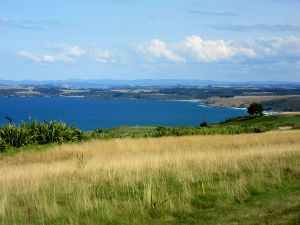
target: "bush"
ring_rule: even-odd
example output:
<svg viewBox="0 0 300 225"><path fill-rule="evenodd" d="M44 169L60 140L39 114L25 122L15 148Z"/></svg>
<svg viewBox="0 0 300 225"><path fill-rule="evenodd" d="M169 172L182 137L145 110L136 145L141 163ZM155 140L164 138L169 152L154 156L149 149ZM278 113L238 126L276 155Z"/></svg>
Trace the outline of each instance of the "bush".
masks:
<svg viewBox="0 0 300 225"><path fill-rule="evenodd" d="M85 140L87 139L87 135L79 129L73 126L69 126L63 122L53 121L49 122L29 121L25 121L19 126L12 124L8 124L0 127L0 151L5 151L9 147L19 147L27 145L45 144L54 143L75 142Z"/></svg>
<svg viewBox="0 0 300 225"><path fill-rule="evenodd" d="M261 133L266 131L267 130L266 127L259 125L254 125L250 126L246 129L248 129L248 133Z"/></svg>
<svg viewBox="0 0 300 225"><path fill-rule="evenodd" d="M202 122L200 125L200 127L207 127L208 125L208 123L206 122Z"/></svg>

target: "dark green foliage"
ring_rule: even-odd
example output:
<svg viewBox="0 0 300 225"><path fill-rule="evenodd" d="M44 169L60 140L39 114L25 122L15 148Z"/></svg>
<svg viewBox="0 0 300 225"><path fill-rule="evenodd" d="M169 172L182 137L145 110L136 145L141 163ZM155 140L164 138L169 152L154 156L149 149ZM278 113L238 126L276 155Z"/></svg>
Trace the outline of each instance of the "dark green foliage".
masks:
<svg viewBox="0 0 300 225"><path fill-rule="evenodd" d="M65 122L52 121L48 122L30 121L25 121L19 126L12 124L7 124L1 127L0 128L0 151L4 151L10 147L19 147L29 145L37 145L53 143L60 143L81 141L87 139L87 135L79 129L73 126L68 126Z"/></svg>
<svg viewBox="0 0 300 225"><path fill-rule="evenodd" d="M221 127L217 126L200 128L196 127L158 127L154 130L149 132L148 135L150 137L174 136L179 136L200 135L207 135L228 134L232 134L253 133L260 133L265 131L265 127L258 125L255 125L251 126L233 126Z"/></svg>
<svg viewBox="0 0 300 225"><path fill-rule="evenodd" d="M247 112L251 115L255 115L255 116L259 115L262 116L263 114L263 105L259 103L251 103L249 107L247 108Z"/></svg>
<svg viewBox="0 0 300 225"><path fill-rule="evenodd" d="M251 120L255 119L255 117L251 116L247 115L249 116L243 116L233 117L221 122L220 124L224 124L232 122L237 122Z"/></svg>
<svg viewBox="0 0 300 225"><path fill-rule="evenodd" d="M208 127L208 123L206 122L202 122L201 124L200 122L200 127Z"/></svg>
<svg viewBox="0 0 300 225"><path fill-rule="evenodd" d="M179 136L202 135L210 135L225 134L223 135L231 134L254 133L260 133L266 131L265 127L261 125L249 125L241 126L237 125L229 126L222 126L216 125L208 127L167 127L163 126L153 127L121 127L104 130L102 133L92 132L89 137L101 139L124 138L139 138L152 137L175 136Z"/></svg>
<svg viewBox="0 0 300 225"><path fill-rule="evenodd" d="M0 139L0 152L5 152L8 148L8 146L5 141L1 138Z"/></svg>

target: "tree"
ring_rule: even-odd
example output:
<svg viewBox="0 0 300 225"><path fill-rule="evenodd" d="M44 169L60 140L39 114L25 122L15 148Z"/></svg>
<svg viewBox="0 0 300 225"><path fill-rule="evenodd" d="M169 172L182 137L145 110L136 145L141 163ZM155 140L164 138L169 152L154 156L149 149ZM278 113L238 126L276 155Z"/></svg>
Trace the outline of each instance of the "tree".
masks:
<svg viewBox="0 0 300 225"><path fill-rule="evenodd" d="M208 123L204 121L205 122L200 123L200 127L208 127Z"/></svg>
<svg viewBox="0 0 300 225"><path fill-rule="evenodd" d="M263 114L263 105L259 103L251 103L249 107L246 109L249 111L247 111L250 115L254 115L256 116L258 115L262 116Z"/></svg>

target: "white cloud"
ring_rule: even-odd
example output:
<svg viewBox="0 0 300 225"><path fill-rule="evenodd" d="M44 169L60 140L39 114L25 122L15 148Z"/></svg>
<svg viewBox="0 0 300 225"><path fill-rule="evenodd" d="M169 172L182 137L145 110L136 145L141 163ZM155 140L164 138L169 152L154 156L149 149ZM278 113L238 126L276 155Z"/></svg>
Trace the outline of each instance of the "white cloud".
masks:
<svg viewBox="0 0 300 225"><path fill-rule="evenodd" d="M54 62L61 61L56 57L58 56L48 55L36 55L30 52L24 51L20 51L22 52L18 52L18 56L19 55L32 60L38 62Z"/></svg>
<svg viewBox="0 0 300 225"><path fill-rule="evenodd" d="M51 45L46 48L54 53L50 54L48 53L46 54L35 54L31 52L27 51L21 51L17 53L19 55L28 59L32 60L36 62L44 62L48 63L63 62L75 62L84 57L82 56L87 56L87 58L96 62L101 63L111 63L115 62L113 56L109 51L105 50L101 50L96 48L88 49L84 49L78 46L74 45L56 44L58 45Z"/></svg>
<svg viewBox="0 0 300 225"><path fill-rule="evenodd" d="M90 54L94 61L98 62L99 63L114 63L115 61L112 54L109 51L105 50L96 49L94 50L93 50Z"/></svg>
<svg viewBox="0 0 300 225"><path fill-rule="evenodd" d="M177 62L201 62L208 63L226 61L239 61L239 62L258 59L275 60L281 61L283 57L287 58L300 57L300 38L294 36L290 36L282 38L274 38L256 39L239 42L233 41L226 41L221 39L217 40L205 40L198 36L194 35L192 36L188 36L181 41L176 43L168 43L155 39L138 46L138 50L145 56L159 59L162 58Z"/></svg>
<svg viewBox="0 0 300 225"><path fill-rule="evenodd" d="M159 58L166 59L170 61L179 62L185 62L185 59L182 57L178 55L164 42L157 39L154 39L146 43L142 44L138 46L138 51L140 51L144 56L152 58Z"/></svg>
<svg viewBox="0 0 300 225"><path fill-rule="evenodd" d="M85 52L85 50L77 46L63 46L62 49L62 54L70 57L74 57L76 58L82 56Z"/></svg>
<svg viewBox="0 0 300 225"><path fill-rule="evenodd" d="M235 52L233 48L223 40L210 40L204 41L201 37L197 36L187 36L183 41L178 44L175 45L178 50L191 57L195 59L200 62L212 62L229 59L230 58L235 54Z"/></svg>
<svg viewBox="0 0 300 225"><path fill-rule="evenodd" d="M255 50L254 49L242 46L232 46L233 51L235 52L234 56L239 56L252 59L257 58L258 56Z"/></svg>
<svg viewBox="0 0 300 225"><path fill-rule="evenodd" d="M300 56L300 38L298 38L294 36L287 36L289 37L280 38L260 39L250 42L249 46L254 49L262 56L278 56L282 55L287 56Z"/></svg>
<svg viewBox="0 0 300 225"><path fill-rule="evenodd" d="M49 63L60 62L74 62L80 57L85 54L85 50L81 48L78 46L67 45L63 45L59 44L60 45L49 46L48 49L49 49L56 52L52 54L35 54L31 52L26 51L22 51L17 53L19 55L37 62L45 62Z"/></svg>
<svg viewBox="0 0 300 225"><path fill-rule="evenodd" d="M231 59L235 56L240 55L240 56L252 58L256 56L256 53L252 49L245 47L237 46L230 42L226 42L223 40L204 40L198 36L195 35L191 36L187 36L184 40L177 43L172 43L168 44L164 42L157 39L150 41L138 46L138 50L146 57L159 58L163 58L167 59L171 61L180 62L188 62L192 61L201 62L217 62Z"/></svg>

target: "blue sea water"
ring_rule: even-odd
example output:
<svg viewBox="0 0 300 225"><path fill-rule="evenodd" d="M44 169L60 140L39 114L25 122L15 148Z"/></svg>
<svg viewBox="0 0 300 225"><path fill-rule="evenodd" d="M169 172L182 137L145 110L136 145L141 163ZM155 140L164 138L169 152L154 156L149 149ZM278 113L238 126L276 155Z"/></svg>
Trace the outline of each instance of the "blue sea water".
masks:
<svg viewBox="0 0 300 225"><path fill-rule="evenodd" d="M216 123L231 117L245 115L246 111L242 109L212 107L208 107L198 102L180 101L141 100L104 100L73 98L62 98L56 97L52 98L40 97L31 98L9 97L0 97L0 124L5 124L7 121L4 116L8 116L12 118L14 122L19 124L23 120L27 120L30 116L32 119L45 120L60 120L75 125L84 130L92 130L98 128L109 128L119 126L141 126L156 125L179 126L199 125L203 121L210 123Z"/></svg>

